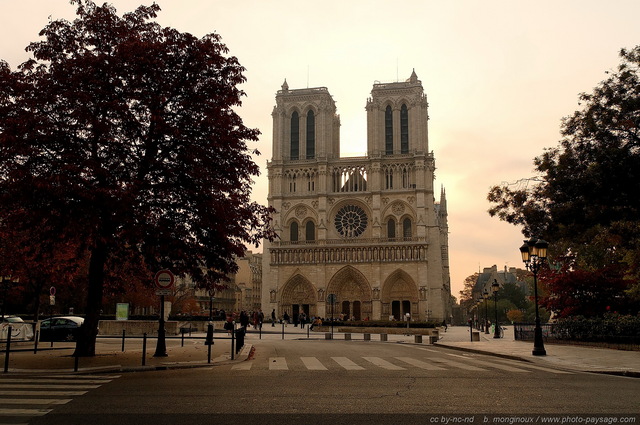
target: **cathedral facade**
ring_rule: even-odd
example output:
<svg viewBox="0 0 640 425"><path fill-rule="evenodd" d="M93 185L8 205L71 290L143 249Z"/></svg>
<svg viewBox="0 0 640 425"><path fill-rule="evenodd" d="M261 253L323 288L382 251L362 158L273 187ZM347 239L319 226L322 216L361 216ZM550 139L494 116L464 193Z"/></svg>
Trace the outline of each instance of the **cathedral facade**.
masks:
<svg viewBox="0 0 640 425"><path fill-rule="evenodd" d="M286 81L276 95L276 105L273 110L273 155L267 166L269 186L268 204L275 209L273 224L279 236L275 242L264 242L263 256L262 308L268 317L273 308L280 317L286 312L293 318L303 311L310 317L342 317L358 320L404 320L408 312L412 320L450 321L451 312L446 197L443 189L439 191L439 202L435 201L434 182L435 161L428 149L428 103L421 83L414 71L407 81L374 85L367 103L367 155L362 157L340 157L340 121L334 101L327 88L290 89Z"/></svg>

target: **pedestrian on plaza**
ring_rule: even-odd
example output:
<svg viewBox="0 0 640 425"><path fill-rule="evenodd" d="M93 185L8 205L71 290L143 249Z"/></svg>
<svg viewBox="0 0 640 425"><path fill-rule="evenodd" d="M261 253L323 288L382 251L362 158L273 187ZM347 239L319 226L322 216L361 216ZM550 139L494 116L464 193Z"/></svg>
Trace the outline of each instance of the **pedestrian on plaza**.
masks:
<svg viewBox="0 0 640 425"><path fill-rule="evenodd" d="M240 314L240 325L246 329L249 324L249 317L247 313L243 310Z"/></svg>
<svg viewBox="0 0 640 425"><path fill-rule="evenodd" d="M447 329L447 325L446 320L443 320L442 325L444 328L446 333Z"/></svg>
<svg viewBox="0 0 640 425"><path fill-rule="evenodd" d="M259 309L258 316L258 326L261 331L263 320L264 322L264 314L261 309Z"/></svg>
<svg viewBox="0 0 640 425"><path fill-rule="evenodd" d="M272 327L275 327L276 317L275 309L273 309L271 315Z"/></svg>
<svg viewBox="0 0 640 425"><path fill-rule="evenodd" d="M231 314L230 314L226 316L226 320L224 325L224 329L227 330L228 334L232 334L230 333L232 332L234 327L233 322L233 318Z"/></svg>
<svg viewBox="0 0 640 425"><path fill-rule="evenodd" d="M305 329L304 328L306 321L306 315L303 311L299 316L300 325L301 329Z"/></svg>
<svg viewBox="0 0 640 425"><path fill-rule="evenodd" d="M290 317L286 311L285 312L283 316L284 321L285 325L285 326L289 323L289 319Z"/></svg>

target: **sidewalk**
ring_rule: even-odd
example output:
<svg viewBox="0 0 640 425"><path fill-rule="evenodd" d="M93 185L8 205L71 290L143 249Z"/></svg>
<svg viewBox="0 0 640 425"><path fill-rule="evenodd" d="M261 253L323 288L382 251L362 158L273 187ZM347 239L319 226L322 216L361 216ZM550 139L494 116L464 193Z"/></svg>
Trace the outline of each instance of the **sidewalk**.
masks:
<svg viewBox="0 0 640 425"><path fill-rule="evenodd" d="M447 332L441 332L437 345L467 351L495 355L522 360L543 365L554 366L564 369L640 377L640 352L560 344L545 343L546 356L532 356L533 341L515 341L512 327L507 325L504 338L494 339L492 334L486 334L480 331L480 341L470 342L469 327L463 326L448 327Z"/></svg>
<svg viewBox="0 0 640 425"><path fill-rule="evenodd" d="M231 341L225 332L216 332L211 350L211 363L208 362L208 346L204 344L205 334L193 334L193 338L185 337L183 346L180 337L166 338L167 357L153 357L156 349L156 338L149 338L147 342L145 364L142 364L142 338L130 338L125 341L125 351L122 352L122 338L98 338L96 346L97 356L78 359L78 373L110 373L178 368L203 367L246 360L250 356L253 346L261 340L282 340L282 324L272 327L266 323L261 334L251 328L247 334L243 349L231 359ZM436 345L453 349L510 358L563 369L640 377L640 352L567 345L545 344L547 356L532 356L533 342L514 341L512 328L508 326L504 338L494 339L493 335L480 333L480 341L470 342L469 327L457 326L440 333L440 339ZM52 350L49 343L39 343L37 355L33 353L33 342L12 342L8 373L35 373L48 372L73 373L75 369L74 343L55 342ZM289 324L285 329L284 340L306 339L325 340L324 332L309 332ZM414 344L414 337L406 335L388 335L388 343ZM4 367L5 357L4 344L0 344L0 367ZM352 338L353 343L363 342L363 335L353 333ZM334 341L344 340L343 333L334 332ZM378 335L371 335L371 341L379 341Z"/></svg>
<svg viewBox="0 0 640 425"><path fill-rule="evenodd" d="M154 357L157 345L157 338L147 338L145 354L143 362L143 342L141 337L127 338L125 342L125 350L122 351L122 338L98 338L96 345L96 356L78 358L77 373L113 373L178 368L201 367L229 362L246 360L252 348L251 342L245 340L245 344L241 351L231 357L231 340L226 333L216 333L209 358L209 346L204 344L206 334L193 334L193 338L184 337L184 347L180 337L166 337L166 357ZM11 343L8 373L31 373L54 372L73 373L76 369L76 359L73 355L75 348L75 342L54 342L52 348L50 342L39 342L37 353L34 353L34 341ZM5 357L5 345L1 343L0 368L0 374L4 371Z"/></svg>

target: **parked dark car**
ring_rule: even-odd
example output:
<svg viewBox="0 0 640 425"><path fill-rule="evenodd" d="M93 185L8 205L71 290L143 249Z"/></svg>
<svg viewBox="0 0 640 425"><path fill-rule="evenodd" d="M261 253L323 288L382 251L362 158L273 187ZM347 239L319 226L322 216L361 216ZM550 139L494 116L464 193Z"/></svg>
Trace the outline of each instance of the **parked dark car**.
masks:
<svg viewBox="0 0 640 425"><path fill-rule="evenodd" d="M40 341L74 341L76 340L81 327L84 322L84 318L73 316L66 316L64 317L56 317L42 320L40 324Z"/></svg>

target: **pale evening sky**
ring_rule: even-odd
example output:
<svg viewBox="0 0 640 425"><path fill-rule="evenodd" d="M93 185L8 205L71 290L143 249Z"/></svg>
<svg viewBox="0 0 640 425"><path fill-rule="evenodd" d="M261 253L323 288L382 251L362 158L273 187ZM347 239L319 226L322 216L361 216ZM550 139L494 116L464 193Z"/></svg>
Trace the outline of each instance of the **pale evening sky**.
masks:
<svg viewBox="0 0 640 425"><path fill-rule="evenodd" d="M389 82L407 79L415 68L429 100L429 149L434 151L436 162L436 199L442 185L447 191L449 219L452 295L458 297L465 278L484 266L522 266L519 250L523 238L519 228L489 217L486 196L491 186L532 176L534 157L558 143L561 118L578 110L578 93L591 91L619 62L618 53L621 48L631 48L640 43L640 3L636 0L573 0L501 1L453 0L449 1L407 0L400 2L373 0L325 0L321 2L279 1L157 0L162 9L156 21L199 36L215 31L246 70L247 82L241 88L248 94L238 111L247 126L263 132L256 147L262 154L256 160L263 170L254 187L254 200L267 204L266 162L271 156L272 109L275 104L275 94L286 78L290 88L327 87L337 104L341 120L342 156L363 156L366 150L366 115L364 107L374 81ZM75 7L66 0L0 0L0 59L7 60L13 69L28 58L25 48L51 19L74 19ZM120 15L152 1L137 0L111 0Z"/></svg>

